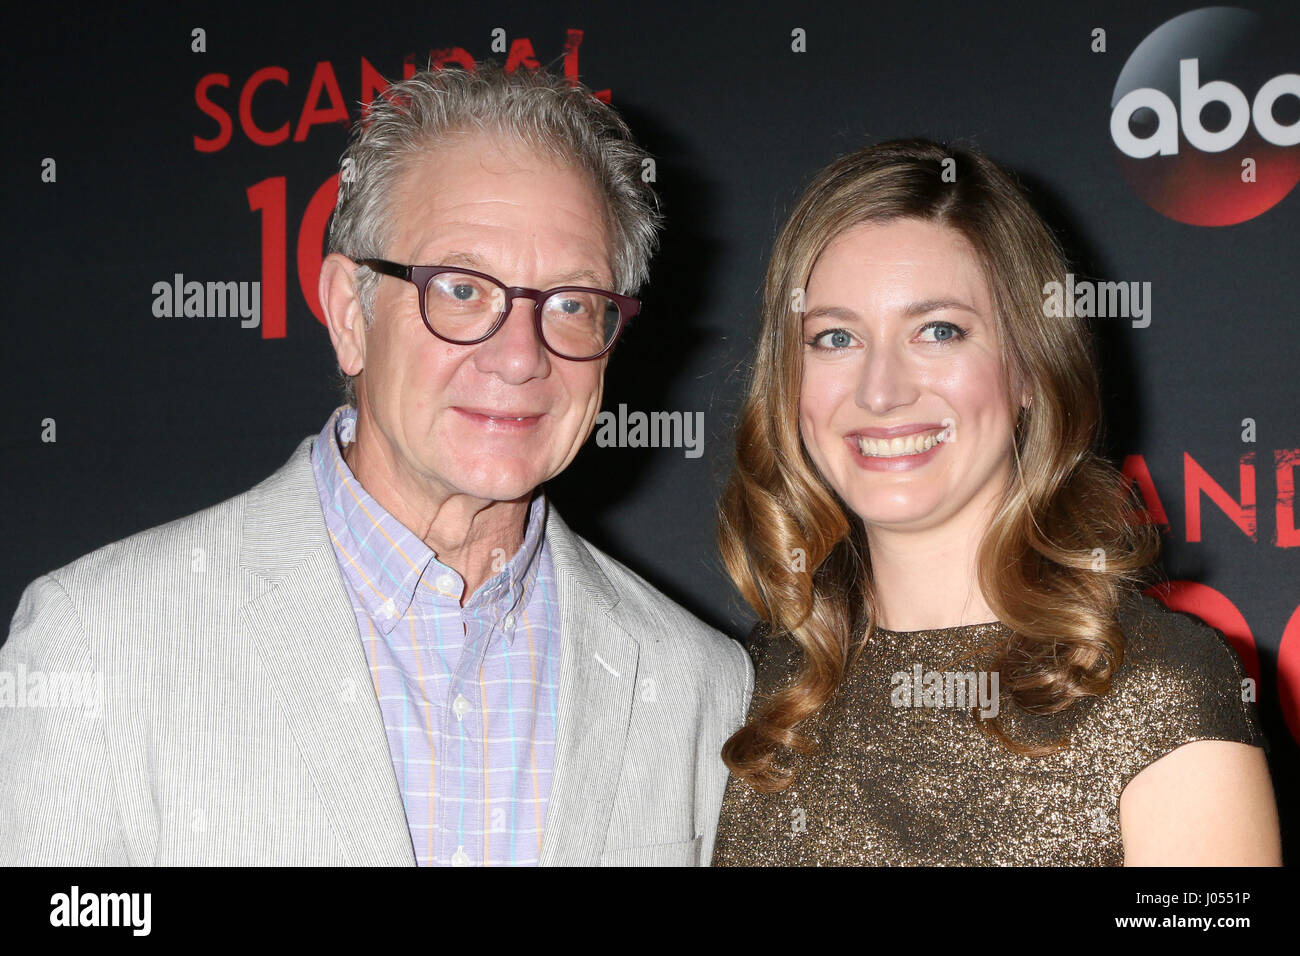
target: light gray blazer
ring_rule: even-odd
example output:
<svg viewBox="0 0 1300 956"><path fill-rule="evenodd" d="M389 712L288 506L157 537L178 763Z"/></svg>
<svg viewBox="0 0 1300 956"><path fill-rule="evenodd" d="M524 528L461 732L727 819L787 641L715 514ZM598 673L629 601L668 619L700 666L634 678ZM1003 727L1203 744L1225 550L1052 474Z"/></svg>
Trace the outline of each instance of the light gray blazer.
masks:
<svg viewBox="0 0 1300 956"><path fill-rule="evenodd" d="M184 518L110 544L36 580L25 589L0 656L0 678L10 673L8 699L0 682L0 865L415 865L415 859L379 708L353 611L326 529L311 468L309 436L279 470L246 493ZM708 627L570 530L551 508L545 529L556 571L562 631L555 774L543 833L542 865L706 865L710 860L727 771L718 754L724 741L743 722L752 689L753 669L742 646ZM81 698L60 675L87 675ZM94 706L93 683L101 681L103 694ZM51 692L61 678L64 697Z"/></svg>

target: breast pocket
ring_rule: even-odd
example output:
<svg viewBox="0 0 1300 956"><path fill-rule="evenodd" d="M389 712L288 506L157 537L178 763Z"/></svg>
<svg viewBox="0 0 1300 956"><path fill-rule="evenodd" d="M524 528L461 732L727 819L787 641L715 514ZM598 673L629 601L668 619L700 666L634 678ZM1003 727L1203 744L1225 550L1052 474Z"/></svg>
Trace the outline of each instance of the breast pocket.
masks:
<svg viewBox="0 0 1300 956"><path fill-rule="evenodd" d="M691 840L673 843L653 844L615 849L603 853L600 859L600 866L627 867L644 867L653 866L676 867L689 867L698 866L702 841L702 836L697 836Z"/></svg>

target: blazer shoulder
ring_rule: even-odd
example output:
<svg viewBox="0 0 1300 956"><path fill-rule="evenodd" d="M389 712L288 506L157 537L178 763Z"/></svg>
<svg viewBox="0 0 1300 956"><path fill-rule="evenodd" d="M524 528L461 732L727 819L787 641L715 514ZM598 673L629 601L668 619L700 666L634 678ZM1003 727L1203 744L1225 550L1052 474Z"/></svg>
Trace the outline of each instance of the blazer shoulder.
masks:
<svg viewBox="0 0 1300 956"><path fill-rule="evenodd" d="M158 581L178 572L191 573L210 557L206 552L215 542L237 539L249 492L245 491L236 496L192 513L140 531L95 549L52 571L47 574L66 588L72 589L99 581L132 579Z"/></svg>
<svg viewBox="0 0 1300 956"><path fill-rule="evenodd" d="M642 646L685 655L698 663L727 666L752 673L748 656L739 643L698 618L626 565L605 553L589 542L574 534L577 540L603 574L618 597L621 612L618 616Z"/></svg>
<svg viewBox="0 0 1300 956"><path fill-rule="evenodd" d="M250 506L263 502L268 494L285 493L287 476L311 467L302 459L310 443L308 439L301 442L289 460L274 472L243 491L197 511L139 531L95 549L52 571L47 575L71 593L110 583L120 587L123 582L140 582L149 587L165 587L168 580L190 580L194 573L207 570L217 563L227 567L233 564L243 533Z"/></svg>

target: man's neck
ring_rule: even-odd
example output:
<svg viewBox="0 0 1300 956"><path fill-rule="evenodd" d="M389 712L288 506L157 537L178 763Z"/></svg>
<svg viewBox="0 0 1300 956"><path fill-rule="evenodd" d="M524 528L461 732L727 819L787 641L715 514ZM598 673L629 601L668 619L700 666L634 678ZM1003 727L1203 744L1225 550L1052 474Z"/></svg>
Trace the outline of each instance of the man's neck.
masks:
<svg viewBox="0 0 1300 956"><path fill-rule="evenodd" d="M465 582L462 604L489 578L498 573L522 545L529 513L530 497L509 501L490 501L459 494L434 494L426 485L404 478L402 471L374 450L358 430L356 440L343 448L344 460L362 488L399 522L423 540L440 562L458 573Z"/></svg>

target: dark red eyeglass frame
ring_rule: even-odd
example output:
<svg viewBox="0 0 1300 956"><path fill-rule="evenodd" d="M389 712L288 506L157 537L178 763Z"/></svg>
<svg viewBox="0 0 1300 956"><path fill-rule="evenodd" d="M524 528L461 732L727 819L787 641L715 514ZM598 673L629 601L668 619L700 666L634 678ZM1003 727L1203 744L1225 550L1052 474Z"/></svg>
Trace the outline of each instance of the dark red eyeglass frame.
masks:
<svg viewBox="0 0 1300 956"><path fill-rule="evenodd" d="M608 354L620 338L627 324L639 311L641 304L639 299L592 287L562 286L544 290L507 286L494 276L460 266L438 266L404 265L377 258L362 258L354 261L379 273L411 282L417 288L421 317L428 331L436 337L451 344L472 345L485 341L499 331L513 307L513 301L516 297L533 299L535 329L539 340L550 353L570 361L593 361ZM448 273L470 275L492 283L503 291L505 298L504 308L486 334L472 340L453 339L441 334L434 329L426 313L426 293L429 282L438 275ZM542 304L549 296L563 292L581 292L594 293L612 299L619 307L619 324L612 337L601 351L592 356L578 357L567 355L553 348L547 340L542 329Z"/></svg>

